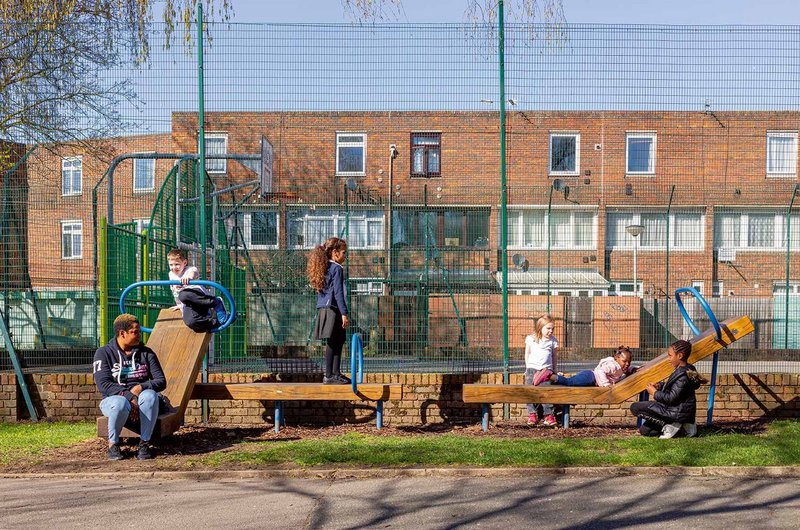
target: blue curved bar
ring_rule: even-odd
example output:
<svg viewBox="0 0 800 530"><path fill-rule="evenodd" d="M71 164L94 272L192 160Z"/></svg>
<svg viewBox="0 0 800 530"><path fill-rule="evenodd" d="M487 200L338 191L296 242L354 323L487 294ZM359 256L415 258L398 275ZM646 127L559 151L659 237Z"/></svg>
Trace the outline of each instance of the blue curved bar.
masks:
<svg viewBox="0 0 800 530"><path fill-rule="evenodd" d="M350 352L351 360L351 383L353 392L357 394L358 390L357 384L363 383L363 365L364 361L363 352L363 344L360 333L355 333L352 335Z"/></svg>
<svg viewBox="0 0 800 530"><path fill-rule="evenodd" d="M190 280L189 284L194 285L198 285L215 288L227 299L230 307L228 318L223 324L211 330L211 333L216 333L226 330L235 320L237 315L236 310L235 303L231 294L225 287L215 282L204 280ZM125 299L131 291L140 287L149 286L160 286L179 285L182 283L177 280L152 280L136 282L124 289L120 297L119 305L121 313L125 313ZM152 328L147 328L142 326L140 331L148 333L152 332Z"/></svg>
<svg viewBox="0 0 800 530"><path fill-rule="evenodd" d="M684 287L675 290L675 298L683 318L696 336L701 333L688 314L679 295L684 292L690 293L697 299L709 318L716 332L717 339L721 341L721 328L719 323L709 305L702 295L693 287Z"/></svg>

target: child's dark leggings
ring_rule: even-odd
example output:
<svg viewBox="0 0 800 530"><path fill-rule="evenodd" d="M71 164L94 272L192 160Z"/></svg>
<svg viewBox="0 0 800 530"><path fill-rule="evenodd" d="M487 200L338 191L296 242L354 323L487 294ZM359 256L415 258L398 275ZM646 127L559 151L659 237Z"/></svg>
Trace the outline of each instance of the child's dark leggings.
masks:
<svg viewBox="0 0 800 530"><path fill-rule="evenodd" d="M195 289L186 288L180 291L177 298L184 304L182 315L184 322L189 328L196 332L201 333L207 332L216 327L218 323L215 310L213 308L215 301L215 297Z"/></svg>
<svg viewBox="0 0 800 530"><path fill-rule="evenodd" d="M659 436L662 432L664 425L675 422L673 420L656 413L650 409L651 401L640 401L632 404L630 408L631 412L636 416L644 420L639 428L640 434L644 436Z"/></svg>
<svg viewBox="0 0 800 530"><path fill-rule="evenodd" d="M341 317L337 312L337 316L331 336L327 340L327 344L325 350L325 376L329 377L341 374L341 357L342 351L346 338L346 332L342 325L342 321Z"/></svg>

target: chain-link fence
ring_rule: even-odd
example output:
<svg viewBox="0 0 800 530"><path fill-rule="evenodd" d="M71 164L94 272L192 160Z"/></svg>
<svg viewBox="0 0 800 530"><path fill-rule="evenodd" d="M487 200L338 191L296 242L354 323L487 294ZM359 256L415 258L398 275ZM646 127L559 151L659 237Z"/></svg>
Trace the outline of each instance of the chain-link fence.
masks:
<svg viewBox="0 0 800 530"><path fill-rule="evenodd" d="M633 347L638 361L650 358L675 339L691 337L671 295L677 287L695 286L721 319L748 314L757 332L730 347L728 370L796 371L800 357L800 211L796 202L800 27L567 25L552 33L546 27L506 26L505 99L501 107L496 28L456 25L212 25L213 43L205 48L206 227L200 231L200 195L196 159L199 129L196 60L182 49L152 49L149 63L108 68L104 86L121 88L112 136L38 145L24 135L4 145L2 244L3 318L15 348L30 368L85 364L108 333L122 288L137 280L167 278L166 251L182 246L199 266L205 250L206 277L217 279L234 293L241 320L215 340L211 367L218 370L318 371L321 352L312 335L316 299L305 277L306 253L332 235L349 240L346 266L353 328L365 338L368 370L465 372L522 368L523 344L534 317L548 311L555 317L566 369L590 364L621 343ZM173 302L167 289L149 287L129 298L129 307L148 323ZM503 282L508 285L508 352L504 351ZM686 305L701 329L709 323L691 300ZM500 108L504 110L505 155L501 170Z"/></svg>

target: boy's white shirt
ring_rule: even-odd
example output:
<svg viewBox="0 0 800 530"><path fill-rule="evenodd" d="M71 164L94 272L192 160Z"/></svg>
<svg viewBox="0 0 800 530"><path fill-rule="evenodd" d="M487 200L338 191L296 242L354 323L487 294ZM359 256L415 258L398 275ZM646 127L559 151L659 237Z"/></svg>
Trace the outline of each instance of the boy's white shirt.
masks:
<svg viewBox="0 0 800 530"><path fill-rule="evenodd" d="M169 279L179 281L185 278L192 280L199 279L199 270L194 266L189 266L187 265L180 275L176 274L169 270ZM188 288L197 289L203 292L207 292L201 285L193 285L169 285L176 303L176 306L182 310L184 305L178 298L178 293L182 290Z"/></svg>
<svg viewBox="0 0 800 530"><path fill-rule="evenodd" d="M547 339L536 340L533 335L528 335L525 340L525 358L526 368L540 370L546 368L553 370L553 354L558 345L557 339L553 336Z"/></svg>

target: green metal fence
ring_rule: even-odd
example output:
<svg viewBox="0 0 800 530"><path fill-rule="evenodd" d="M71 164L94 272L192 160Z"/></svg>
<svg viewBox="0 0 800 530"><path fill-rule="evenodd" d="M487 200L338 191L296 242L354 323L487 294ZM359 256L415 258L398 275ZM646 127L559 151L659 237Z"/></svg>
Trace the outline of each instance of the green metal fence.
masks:
<svg viewBox="0 0 800 530"><path fill-rule="evenodd" d="M15 346L30 368L88 364L95 347L108 336L122 288L137 280L167 278L166 252L176 246L186 249L198 267L207 248L205 275L228 286L236 300L240 321L214 340L213 370L319 371L320 345L311 339L316 300L305 277L306 256L313 246L334 235L348 239L350 250L346 264L353 330L364 335L368 370L465 372L521 369L524 339L538 314L553 313L567 368L590 363L622 343L634 347L637 361L647 359L676 339L690 336L671 299L674 289L694 284L721 318L748 313L757 331L731 348L729 369L796 371L800 358L797 324L800 319L800 205L796 203L800 27L566 25L557 40L530 40L526 26L506 25L503 91L495 28L458 25L212 25L213 43L205 49L205 204L201 204L197 164L199 105L196 58L179 49L153 49L149 64L108 69L107 86L133 88L137 99L117 107L116 137L42 145L22 159L38 140L21 134L4 149L12 154L3 170L2 259L2 314ZM129 298L129 309L151 325L159 309L174 304L167 289L148 288ZM708 324L691 300L686 304L701 328Z"/></svg>

